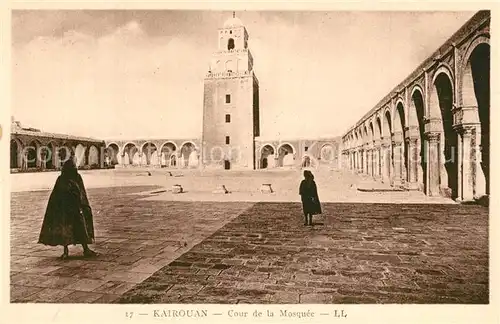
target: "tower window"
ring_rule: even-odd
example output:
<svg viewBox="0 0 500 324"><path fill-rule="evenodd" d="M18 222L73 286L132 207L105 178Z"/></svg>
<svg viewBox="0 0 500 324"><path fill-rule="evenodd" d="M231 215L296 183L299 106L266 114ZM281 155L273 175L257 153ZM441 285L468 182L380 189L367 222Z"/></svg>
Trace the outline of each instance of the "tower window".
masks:
<svg viewBox="0 0 500 324"><path fill-rule="evenodd" d="M230 144L230 137L228 136L225 137L225 142L226 144Z"/></svg>
<svg viewBox="0 0 500 324"><path fill-rule="evenodd" d="M230 30L230 34L232 34L232 30Z"/></svg>
<svg viewBox="0 0 500 324"><path fill-rule="evenodd" d="M228 41L228 50L230 50L234 49L235 45L234 43L234 39L230 38Z"/></svg>
<svg viewBox="0 0 500 324"><path fill-rule="evenodd" d="M225 121L226 123L230 123L231 122L231 118L230 114L226 114L225 117Z"/></svg>
<svg viewBox="0 0 500 324"><path fill-rule="evenodd" d="M308 150L308 146L304 146L306 147L304 148L306 153Z"/></svg>
<svg viewBox="0 0 500 324"><path fill-rule="evenodd" d="M225 102L227 103L231 103L231 95L230 94L226 94L226 97Z"/></svg>

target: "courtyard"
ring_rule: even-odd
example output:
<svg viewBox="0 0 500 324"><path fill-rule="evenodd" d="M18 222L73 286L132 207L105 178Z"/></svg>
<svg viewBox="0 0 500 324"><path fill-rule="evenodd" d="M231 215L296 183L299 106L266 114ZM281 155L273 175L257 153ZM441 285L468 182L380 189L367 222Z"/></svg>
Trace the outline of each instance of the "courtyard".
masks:
<svg viewBox="0 0 500 324"><path fill-rule="evenodd" d="M297 188L301 178L301 170L234 172L203 172L196 170L113 170L81 171L93 209L96 241L92 248L100 254L96 257L83 260L80 246L70 247L70 260L59 260L62 249L36 244L48 198L58 173L11 174L11 302L62 303L314 303L462 303L484 304L489 302L488 209L477 205L460 205L443 198L431 198L414 191L390 191L389 186L350 172L325 168L314 171L324 214L315 217L313 227L305 227ZM258 191L262 183L271 183L275 192L266 194ZM223 195L211 192L220 185L225 185L231 193ZM180 184L186 191L181 194L173 194L170 190L173 184Z"/></svg>

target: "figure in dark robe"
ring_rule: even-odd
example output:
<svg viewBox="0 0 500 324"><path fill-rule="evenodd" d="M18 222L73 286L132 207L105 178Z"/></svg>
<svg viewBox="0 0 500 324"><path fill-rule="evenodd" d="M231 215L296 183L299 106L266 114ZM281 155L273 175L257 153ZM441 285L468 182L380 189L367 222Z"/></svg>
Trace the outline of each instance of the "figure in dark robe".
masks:
<svg viewBox="0 0 500 324"><path fill-rule="evenodd" d="M64 252L61 258L65 259L69 257L68 245L82 244L83 252L85 257L96 256L95 252L89 249L88 244L94 243L94 232L92 211L87 196L83 181L72 158L63 164L61 175L58 177L49 199L42 226L39 238L39 243L51 246L64 246Z"/></svg>
<svg viewBox="0 0 500 324"><path fill-rule="evenodd" d="M312 172L308 170L304 170L304 180L301 181L299 189L299 193L301 197L303 209L305 220L304 225L308 225L312 226L312 216L317 215L322 213L321 205L319 199L317 191L317 187Z"/></svg>

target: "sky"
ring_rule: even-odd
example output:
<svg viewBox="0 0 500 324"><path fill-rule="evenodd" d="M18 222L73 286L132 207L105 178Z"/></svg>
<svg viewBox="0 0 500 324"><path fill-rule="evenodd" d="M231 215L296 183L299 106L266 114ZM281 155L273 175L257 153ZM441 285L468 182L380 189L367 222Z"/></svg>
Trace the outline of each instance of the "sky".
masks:
<svg viewBox="0 0 500 324"><path fill-rule="evenodd" d="M12 115L25 126L39 128L45 131L106 139L167 138L200 138L202 129L203 83L212 55L217 49L217 31L233 13L228 11L178 11L174 10L124 11L100 10L76 11L32 11L13 11L12 25ZM254 70L260 82L261 137L266 139L307 138L340 136L430 55L472 16L475 12L380 12L340 11L314 12L242 11L235 14L244 23L250 36L249 48L254 58Z"/></svg>

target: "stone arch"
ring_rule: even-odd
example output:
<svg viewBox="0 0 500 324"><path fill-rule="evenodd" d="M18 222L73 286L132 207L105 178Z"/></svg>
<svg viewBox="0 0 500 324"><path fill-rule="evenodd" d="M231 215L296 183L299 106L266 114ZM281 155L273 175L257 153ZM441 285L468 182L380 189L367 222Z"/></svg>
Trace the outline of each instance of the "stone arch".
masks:
<svg viewBox="0 0 500 324"><path fill-rule="evenodd" d="M433 164L431 167L440 167L440 186L445 190L445 194L454 198L458 197L458 154L457 150L458 142L457 134L453 128L453 115L452 111L454 103L454 99L453 80L445 69L441 69L440 73L434 76L432 85L432 89L430 99L430 110L434 118L438 117L441 122L439 125L441 134L439 144L440 153L438 156L438 161L428 161ZM436 117L436 112L440 113Z"/></svg>
<svg viewBox="0 0 500 324"><path fill-rule="evenodd" d="M106 163L111 166L115 165L120 164L121 159L119 146L115 143L113 142L109 144L108 145L106 149Z"/></svg>
<svg viewBox="0 0 500 324"><path fill-rule="evenodd" d="M439 108L439 100L436 89L435 85L438 78L442 79L445 74L450 81L452 92L453 95L454 91L453 83L454 79L453 74L451 69L446 63L442 63L435 71L432 78L432 82L430 83L429 100L428 110L425 115L433 119L442 119L441 111Z"/></svg>
<svg viewBox="0 0 500 324"><path fill-rule="evenodd" d="M397 101L395 109L393 119L393 132L395 136L398 144L393 146L393 162L395 165L395 169L397 180L405 180L408 173L408 157L406 153L408 150L407 144L405 140L406 136L406 127L405 108L402 101Z"/></svg>
<svg viewBox="0 0 500 324"><path fill-rule="evenodd" d="M472 102L474 105L475 101L475 94L473 90L473 78L471 72L471 57L473 52L480 46L490 46L490 40L489 35L485 34L480 34L475 37L469 44L466 49L461 61L460 66L460 71L462 71L460 78L458 78L458 89L460 90L458 93L458 100L461 105L467 106Z"/></svg>
<svg viewBox="0 0 500 324"><path fill-rule="evenodd" d="M77 167L81 167L85 165L86 165L86 157L87 147L80 143L78 143L75 149L75 162Z"/></svg>
<svg viewBox="0 0 500 324"><path fill-rule="evenodd" d="M281 167L288 166L292 166L294 163L295 148L289 143L282 143L278 148L278 166Z"/></svg>
<svg viewBox="0 0 500 324"><path fill-rule="evenodd" d="M27 161L27 167L29 168L33 168L40 167L41 160L40 157L40 150L41 144L39 140L35 139L31 140L29 144L25 147L26 153L25 153Z"/></svg>
<svg viewBox="0 0 500 324"><path fill-rule="evenodd" d="M260 168L262 169L271 168L275 167L275 156L276 152L274 146L271 144L267 143L261 147L260 152Z"/></svg>
<svg viewBox="0 0 500 324"><path fill-rule="evenodd" d="M94 145L91 145L88 150L88 165L92 168L98 168L99 166L99 152L98 148Z"/></svg>
<svg viewBox="0 0 500 324"><path fill-rule="evenodd" d="M135 143L131 142L127 142L123 147L122 151L123 157L123 164L126 165L139 165L140 163L140 158L139 149Z"/></svg>
<svg viewBox="0 0 500 324"><path fill-rule="evenodd" d="M389 138L388 145L389 147L385 150L384 159L385 174L387 177L387 179L391 179L392 173L392 163L393 159L392 154L393 151L391 138L390 137L392 133L392 127L391 120L392 122L391 113L389 109L385 109L382 127L383 127L383 134L384 138Z"/></svg>
<svg viewBox="0 0 500 324"><path fill-rule="evenodd" d="M392 133L392 125L391 121L392 121L390 108L389 110L387 107L384 111L383 115L382 126L382 136L385 137L390 137Z"/></svg>
<svg viewBox="0 0 500 324"><path fill-rule="evenodd" d="M44 151L42 155L45 164L45 168L49 169L53 169L57 167L58 165L58 158L57 160L58 155L56 151L57 145L54 140L51 140L44 146L43 151Z"/></svg>
<svg viewBox="0 0 500 324"><path fill-rule="evenodd" d="M10 168L14 169L23 167L22 166L22 162L23 157L22 155L23 149L23 145L19 139L15 138L11 138L10 145Z"/></svg>
<svg viewBox="0 0 500 324"><path fill-rule="evenodd" d="M416 181L422 183L424 192L427 192L427 159L425 155L425 120L425 102L423 94L423 90L419 87L415 87L411 93L410 108L408 125L413 126L417 126L418 130L417 157L420 161L417 161L417 174Z"/></svg>
<svg viewBox="0 0 500 324"><path fill-rule="evenodd" d="M463 123L474 123L480 125L476 129L474 150L479 150L480 153L475 156L474 160L479 160L478 166L475 171L475 195L480 196L485 194L489 195L490 187L489 171L490 169L490 69L490 48L489 39L483 35L476 38L468 49L465 64L462 71L461 86L459 94L462 98L462 104L464 108L469 109L473 108L476 116L469 116L470 120L464 120Z"/></svg>
<svg viewBox="0 0 500 324"><path fill-rule="evenodd" d="M148 165L146 166L154 165L158 165L158 150L156 145L150 141L144 143L141 147L141 157L142 155L141 161L141 165Z"/></svg>
<svg viewBox="0 0 500 324"><path fill-rule="evenodd" d="M423 96L424 92L421 86L417 84L418 85L415 85L411 88L409 100L408 105L409 103L409 108L407 114L408 118L407 119L407 124L409 127L414 126L418 126L420 121L418 116L417 113L414 99L416 94L418 93L423 100ZM422 120L423 121L425 114L425 107L424 110L421 116ZM422 99L422 108L425 103L424 99L423 101Z"/></svg>
<svg viewBox="0 0 500 324"><path fill-rule="evenodd" d="M160 158L161 166L170 167L177 167L177 158L176 154L177 150L177 146L174 142L170 141L166 141L161 145L160 150Z"/></svg>
<svg viewBox="0 0 500 324"><path fill-rule="evenodd" d="M198 161L198 154L196 145L191 141L185 141L180 147L180 161L179 162L182 168L190 168L197 167L199 162Z"/></svg>
<svg viewBox="0 0 500 324"><path fill-rule="evenodd" d="M379 116L377 116L375 120L375 127L376 133L375 131L376 137L376 139L380 140L382 136L382 126L381 117Z"/></svg>
<svg viewBox="0 0 500 324"><path fill-rule="evenodd" d="M71 144L67 142L64 142L58 150L58 155L59 165L60 167L68 160L75 157L75 152Z"/></svg>

